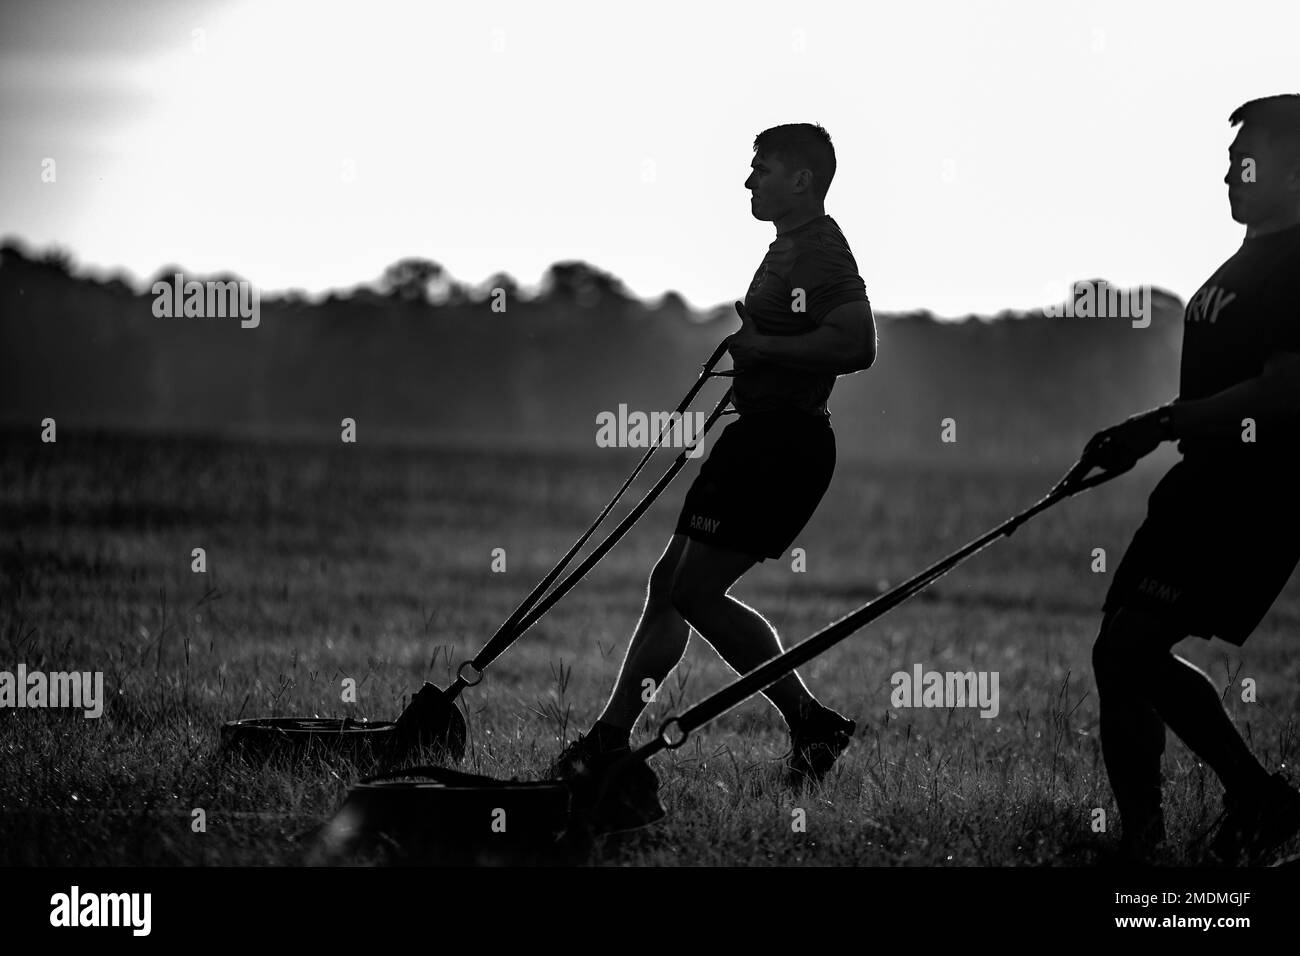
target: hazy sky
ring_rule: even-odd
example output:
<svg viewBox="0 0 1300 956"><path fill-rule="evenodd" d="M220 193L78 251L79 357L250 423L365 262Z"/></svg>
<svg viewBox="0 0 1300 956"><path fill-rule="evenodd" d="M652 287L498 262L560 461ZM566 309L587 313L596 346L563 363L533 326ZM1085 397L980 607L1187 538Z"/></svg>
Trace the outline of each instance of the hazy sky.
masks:
<svg viewBox="0 0 1300 956"><path fill-rule="evenodd" d="M428 256L468 283L504 269L531 286L554 260L579 257L613 273L645 298L675 288L697 307L742 297L775 229L751 217L745 188L756 132L786 122L820 122L832 135L839 163L826 208L844 230L878 311L927 307L947 316L1059 301L1075 277L1165 286L1184 298L1239 244L1243 229L1229 218L1224 184L1231 109L1254 96L1295 91L1300 2L1275 2L706 2L265 2L34 2L0 4L0 231L35 244L61 243L82 263L144 277L173 262L196 272L234 270L265 290L298 287L313 291L371 280L399 256ZM55 159L56 182L41 182L46 158Z"/></svg>

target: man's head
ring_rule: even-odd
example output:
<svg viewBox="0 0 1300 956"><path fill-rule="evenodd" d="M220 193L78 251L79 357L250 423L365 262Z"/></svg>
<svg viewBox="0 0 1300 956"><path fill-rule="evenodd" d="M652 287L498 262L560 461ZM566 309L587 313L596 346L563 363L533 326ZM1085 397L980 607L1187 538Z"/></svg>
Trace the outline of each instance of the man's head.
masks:
<svg viewBox="0 0 1300 956"><path fill-rule="evenodd" d="M755 155L744 187L752 192L751 211L755 218L766 221L778 221L793 214L816 214L823 211L823 203L836 169L835 153L828 133L818 124L788 124L767 129L756 137L753 145Z"/></svg>
<svg viewBox="0 0 1300 956"><path fill-rule="evenodd" d="M1230 147L1230 167L1225 177L1233 220L1251 227L1277 228L1296 222L1300 217L1300 94L1284 94L1254 100L1243 104L1230 115L1230 126L1241 126Z"/></svg>

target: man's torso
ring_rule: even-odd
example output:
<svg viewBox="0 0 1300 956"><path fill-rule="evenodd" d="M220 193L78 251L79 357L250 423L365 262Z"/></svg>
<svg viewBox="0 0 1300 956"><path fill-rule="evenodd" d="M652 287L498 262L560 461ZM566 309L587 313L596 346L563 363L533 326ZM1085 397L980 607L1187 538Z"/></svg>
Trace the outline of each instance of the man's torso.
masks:
<svg viewBox="0 0 1300 956"><path fill-rule="evenodd" d="M836 222L826 214L781 235L771 243L743 302L760 335L799 335L815 330L833 308L850 302L867 301L866 289L850 249ZM740 413L795 409L810 415L827 416L826 406L836 375L763 365L748 368L735 378L733 402ZM795 289L802 289L803 297L795 298Z"/></svg>
<svg viewBox="0 0 1300 956"><path fill-rule="evenodd" d="M1269 356L1285 351L1300 351L1300 226L1248 240L1214 273L1190 300L1184 314L1184 333L1180 377L1180 400L1193 400L1206 397L1260 375ZM1240 432L1222 439L1184 439L1178 446L1188 461L1210 468L1232 468L1249 461L1276 464L1293 456L1295 429L1285 436L1257 434L1255 443L1243 441Z"/></svg>

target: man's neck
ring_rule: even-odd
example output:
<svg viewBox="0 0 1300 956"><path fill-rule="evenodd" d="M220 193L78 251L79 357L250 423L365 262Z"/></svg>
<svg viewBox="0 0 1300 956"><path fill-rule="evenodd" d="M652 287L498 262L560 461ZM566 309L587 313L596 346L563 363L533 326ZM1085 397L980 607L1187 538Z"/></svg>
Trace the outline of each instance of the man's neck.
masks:
<svg viewBox="0 0 1300 956"><path fill-rule="evenodd" d="M1247 225L1246 239L1251 239L1288 229L1300 224L1300 209L1296 209L1287 214L1262 222Z"/></svg>
<svg viewBox="0 0 1300 956"><path fill-rule="evenodd" d="M797 228L826 214L822 204L818 204L815 208L793 211L781 219L774 222L778 236Z"/></svg>

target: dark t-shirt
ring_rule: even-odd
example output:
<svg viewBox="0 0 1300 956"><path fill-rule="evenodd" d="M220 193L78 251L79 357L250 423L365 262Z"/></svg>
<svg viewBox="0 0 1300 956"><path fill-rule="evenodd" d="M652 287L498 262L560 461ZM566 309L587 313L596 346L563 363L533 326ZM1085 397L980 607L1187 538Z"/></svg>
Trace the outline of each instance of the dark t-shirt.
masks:
<svg viewBox="0 0 1300 956"><path fill-rule="evenodd" d="M843 304L868 300L864 284L844 235L830 215L823 215L777 237L769 247L743 302L760 335L799 335L815 330L831 310ZM764 364L747 367L734 378L733 404L740 413L792 409L827 418L826 404L837 376ZM803 310L797 312L793 289L804 289Z"/></svg>
<svg viewBox="0 0 1300 956"><path fill-rule="evenodd" d="M1241 248L1218 269L1190 300L1185 311L1179 399L1188 400L1204 398L1260 375L1269 357L1280 352L1300 352L1300 225L1243 241ZM1275 463L1290 459L1295 453L1295 430L1283 435L1264 433L1257 425L1255 443L1242 442L1240 431L1223 438L1182 440L1178 446L1188 461L1213 467L1233 467L1250 461Z"/></svg>

